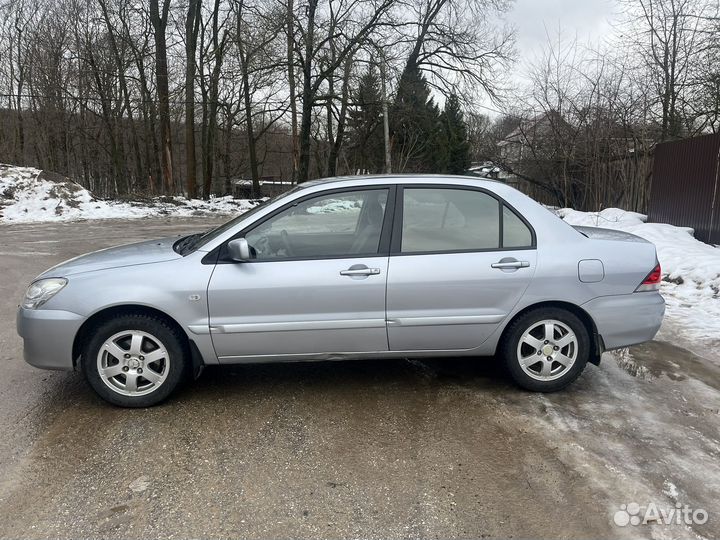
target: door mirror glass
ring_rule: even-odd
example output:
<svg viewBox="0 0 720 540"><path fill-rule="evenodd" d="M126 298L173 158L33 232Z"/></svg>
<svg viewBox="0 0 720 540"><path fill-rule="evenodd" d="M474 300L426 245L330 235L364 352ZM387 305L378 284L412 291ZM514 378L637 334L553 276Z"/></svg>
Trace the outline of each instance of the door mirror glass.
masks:
<svg viewBox="0 0 720 540"><path fill-rule="evenodd" d="M231 259L237 262L244 262L250 260L251 256L249 244L245 238L236 238L227 243L227 249Z"/></svg>

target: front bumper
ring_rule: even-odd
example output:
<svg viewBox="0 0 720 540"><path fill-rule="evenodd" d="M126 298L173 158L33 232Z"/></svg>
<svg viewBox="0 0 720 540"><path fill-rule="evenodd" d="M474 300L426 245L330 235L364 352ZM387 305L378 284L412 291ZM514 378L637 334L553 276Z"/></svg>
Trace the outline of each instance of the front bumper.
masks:
<svg viewBox="0 0 720 540"><path fill-rule="evenodd" d="M605 350L610 350L624 347L652 340L661 326L665 308L664 298L657 292L638 292L633 294L605 296L596 298L582 305L583 309L591 316L603 341Z"/></svg>
<svg viewBox="0 0 720 540"><path fill-rule="evenodd" d="M59 310L49 310L41 309L31 310L20 307L17 312L16 323L17 331L24 341L24 359L29 364L42 369L67 370L74 370L73 356L72 352L74 339L85 318L75 313Z"/></svg>

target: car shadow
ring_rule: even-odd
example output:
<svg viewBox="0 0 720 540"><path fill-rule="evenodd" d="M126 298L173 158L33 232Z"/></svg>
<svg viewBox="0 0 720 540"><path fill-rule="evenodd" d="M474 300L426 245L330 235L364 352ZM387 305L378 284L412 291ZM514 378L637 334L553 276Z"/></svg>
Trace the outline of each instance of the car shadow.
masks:
<svg viewBox="0 0 720 540"><path fill-rule="evenodd" d="M514 385L498 360L492 357L482 358L448 357L428 359L393 359L245 364L206 367L198 379L188 384L182 394L190 394L197 397L204 394L222 394L252 390L269 390L287 385L319 390L344 388L349 391L364 387L368 388L389 387L428 387L451 384L477 388L491 389L495 387L506 389Z"/></svg>

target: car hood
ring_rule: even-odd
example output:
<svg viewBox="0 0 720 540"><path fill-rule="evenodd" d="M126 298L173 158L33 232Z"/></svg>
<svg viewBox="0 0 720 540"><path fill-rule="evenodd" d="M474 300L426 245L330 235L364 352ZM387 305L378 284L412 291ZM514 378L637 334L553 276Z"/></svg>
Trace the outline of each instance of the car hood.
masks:
<svg viewBox="0 0 720 540"><path fill-rule="evenodd" d="M129 244L108 248L82 255L63 262L44 272L40 277L63 277L80 273L136 265L160 262L180 258L182 257L174 251L172 246L179 238L175 236L161 239Z"/></svg>

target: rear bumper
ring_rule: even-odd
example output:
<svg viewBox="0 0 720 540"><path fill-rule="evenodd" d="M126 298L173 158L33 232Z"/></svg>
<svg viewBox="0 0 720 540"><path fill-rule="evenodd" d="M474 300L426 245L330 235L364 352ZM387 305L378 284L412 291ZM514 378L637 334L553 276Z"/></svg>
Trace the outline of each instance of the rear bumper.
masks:
<svg viewBox="0 0 720 540"><path fill-rule="evenodd" d="M42 369L70 370L74 368L72 351L74 338L86 317L68 311L39 309L33 310L18 308L16 320L17 331L24 341L24 359L29 364Z"/></svg>
<svg viewBox="0 0 720 540"><path fill-rule="evenodd" d="M632 294L598 297L582 305L583 309L591 316L603 341L606 351L628 346L652 340L661 326L665 308L664 298L657 292L640 292Z"/></svg>

